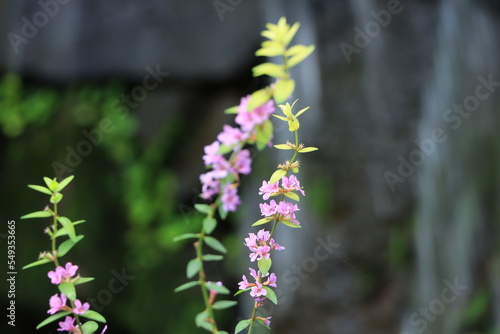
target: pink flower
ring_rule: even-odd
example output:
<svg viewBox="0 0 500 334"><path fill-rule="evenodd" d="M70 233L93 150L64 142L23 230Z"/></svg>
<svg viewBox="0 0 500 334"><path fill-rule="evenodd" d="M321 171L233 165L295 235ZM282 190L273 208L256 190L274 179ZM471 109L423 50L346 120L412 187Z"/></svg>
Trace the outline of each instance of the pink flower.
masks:
<svg viewBox="0 0 500 334"><path fill-rule="evenodd" d="M257 282L256 281L255 286L251 287L250 296L254 297L265 296L266 296L267 292L261 283Z"/></svg>
<svg viewBox="0 0 500 334"><path fill-rule="evenodd" d="M274 216L277 212L277 205L275 200L271 200L269 204L263 203L259 204L259 208L260 206L262 216L268 217L270 216Z"/></svg>
<svg viewBox="0 0 500 334"><path fill-rule="evenodd" d="M214 195L220 193L220 184L219 180L223 178L228 174L224 171L217 171L213 170L211 171L200 175L200 180L202 184L202 193L200 196L204 199L210 199Z"/></svg>
<svg viewBox="0 0 500 334"><path fill-rule="evenodd" d="M277 212L282 216L281 219L289 221L295 224L300 225L300 224L296 219L294 212L300 210L296 204L289 203L289 202L282 201L278 204L277 208Z"/></svg>
<svg viewBox="0 0 500 334"><path fill-rule="evenodd" d="M49 303L49 304L51 308L46 312L52 315L53 314L54 314L65 307L66 307L67 297L63 294L62 293L60 298L57 293L50 298Z"/></svg>
<svg viewBox="0 0 500 334"><path fill-rule="evenodd" d="M271 320L272 316L268 316L270 317L265 317L267 318L263 319L264 325L269 327L271 323L270 318Z"/></svg>
<svg viewBox="0 0 500 334"><path fill-rule="evenodd" d="M245 175L249 174L251 171L251 166L252 160L250 156L250 151L245 149L240 151L235 155L235 159L233 163L234 168L236 173L237 173Z"/></svg>
<svg viewBox="0 0 500 334"><path fill-rule="evenodd" d="M259 195L263 195L263 199L266 200L268 200L271 195L279 192L280 188L279 190L278 182L273 183L271 184L266 181L263 181L262 185L259 189Z"/></svg>
<svg viewBox="0 0 500 334"><path fill-rule="evenodd" d="M256 235L253 233L249 233L249 237L245 239L245 245L249 248L251 252L249 256L252 263L256 260L269 259L270 255L270 251L274 249L277 250L281 250L285 248L275 242L273 238L270 238L270 232L262 229Z"/></svg>
<svg viewBox="0 0 500 334"><path fill-rule="evenodd" d="M275 110L274 101L270 100L265 103L257 108L251 111L247 111L247 106L251 96L247 96L242 98L238 107L238 113L235 119L236 123L241 126L242 130L248 133L252 131L256 125L261 124L268 119Z"/></svg>
<svg viewBox="0 0 500 334"><path fill-rule="evenodd" d="M266 283L263 284L268 285L272 287L277 287L276 280L277 282L277 278L275 274L273 273L271 273Z"/></svg>
<svg viewBox="0 0 500 334"><path fill-rule="evenodd" d="M218 141L214 141L213 143L204 147L205 156L204 154L203 159L203 160L206 166L212 165L213 164L219 161L222 157L222 156L218 154L218 152L220 147L220 143Z"/></svg>
<svg viewBox="0 0 500 334"><path fill-rule="evenodd" d="M59 284L62 282L68 282L71 278L71 277L75 275L77 270L78 270L78 266L74 265L73 266L71 262L67 262L69 263L66 263L65 268L59 266L54 270L56 271L49 271L48 276L51 280L51 283L55 284Z"/></svg>
<svg viewBox="0 0 500 334"><path fill-rule="evenodd" d="M56 329L59 331L63 331L74 332L75 329L74 322L75 319L69 316L65 316L65 321L59 323L60 328Z"/></svg>
<svg viewBox="0 0 500 334"><path fill-rule="evenodd" d="M242 275L242 281L238 283L239 287L240 290L244 290L248 288L250 286L248 281L245 275Z"/></svg>
<svg viewBox="0 0 500 334"><path fill-rule="evenodd" d="M76 314L84 314L88 309L89 311L90 306L87 302L82 304L80 300L78 299L76 299L74 303L75 307L73 310L73 313Z"/></svg>
<svg viewBox="0 0 500 334"><path fill-rule="evenodd" d="M222 203L222 207L224 211L228 212L232 211L236 211L237 208L241 202L241 201L237 193L237 188L233 186L230 185L225 187L224 192L221 198Z"/></svg>
<svg viewBox="0 0 500 334"><path fill-rule="evenodd" d="M296 190L300 192L304 197L305 195L305 193L301 187L300 184L299 180L293 175L292 175L289 177L284 176L282 179L282 187L286 190L291 191Z"/></svg>
<svg viewBox="0 0 500 334"><path fill-rule="evenodd" d="M236 128L234 128L228 125L224 125L223 128L223 132L220 133L217 138L222 144L229 146L240 143L246 140L247 136L247 135L243 133L240 129Z"/></svg>

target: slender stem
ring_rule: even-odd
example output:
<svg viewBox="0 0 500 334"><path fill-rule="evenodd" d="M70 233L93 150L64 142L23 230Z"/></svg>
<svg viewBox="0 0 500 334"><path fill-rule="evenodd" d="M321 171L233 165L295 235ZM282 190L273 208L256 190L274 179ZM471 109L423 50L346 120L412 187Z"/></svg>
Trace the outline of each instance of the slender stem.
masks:
<svg viewBox="0 0 500 334"><path fill-rule="evenodd" d="M256 318L256 313L258 306L258 302L256 302L255 301L254 306L252 313L251 320L248 333L246 334L251 334L253 330L253 328Z"/></svg>
<svg viewBox="0 0 500 334"><path fill-rule="evenodd" d="M57 226L58 210L57 203L54 203L54 207L53 226L53 231L54 235L52 239L52 252L53 256L55 253L54 260L55 266L58 267L59 265L58 258L56 252L56 239L55 235L57 232Z"/></svg>

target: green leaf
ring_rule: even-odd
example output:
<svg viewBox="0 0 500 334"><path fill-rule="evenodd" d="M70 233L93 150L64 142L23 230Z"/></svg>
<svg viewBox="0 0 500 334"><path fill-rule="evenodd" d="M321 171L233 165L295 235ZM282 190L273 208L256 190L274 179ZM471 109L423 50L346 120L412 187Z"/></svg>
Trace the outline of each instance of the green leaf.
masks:
<svg viewBox="0 0 500 334"><path fill-rule="evenodd" d="M197 239L199 237L198 234L192 233L187 233L180 235L173 238L174 243L175 242L187 239Z"/></svg>
<svg viewBox="0 0 500 334"><path fill-rule="evenodd" d="M221 301L216 301L213 305L213 309L220 310L226 309L234 306L238 304L237 303L236 301L228 300L219 300Z"/></svg>
<svg viewBox="0 0 500 334"><path fill-rule="evenodd" d="M95 311L91 310L87 310L85 313L81 314L81 316L91 320L97 321L102 323L106 323L106 319L99 313Z"/></svg>
<svg viewBox="0 0 500 334"><path fill-rule="evenodd" d="M217 224L217 220L211 217L205 217L203 221L203 227L207 235L211 234L215 228Z"/></svg>
<svg viewBox="0 0 500 334"><path fill-rule="evenodd" d="M73 285L77 285L86 283L94 280L96 278L90 277L81 277L73 283L75 284Z"/></svg>
<svg viewBox="0 0 500 334"><path fill-rule="evenodd" d="M63 312L59 312L55 314L50 316L40 323L38 324L36 328L37 330L42 327L59 319L65 316L70 314L70 312L64 311Z"/></svg>
<svg viewBox="0 0 500 334"><path fill-rule="evenodd" d="M251 288L248 288L243 290L239 290L232 296L236 296L247 291L251 290Z"/></svg>
<svg viewBox="0 0 500 334"><path fill-rule="evenodd" d="M224 111L227 114L237 114L238 112L238 106L234 106L230 108L229 108Z"/></svg>
<svg viewBox="0 0 500 334"><path fill-rule="evenodd" d="M51 196L50 201L52 204L56 204L60 202L62 200L63 196L64 195L60 193L56 193Z"/></svg>
<svg viewBox="0 0 500 334"><path fill-rule="evenodd" d="M271 141L273 133L273 126L271 121L270 120L266 120L263 124L258 126L257 128L257 132L256 136L257 142L256 142L258 150L262 150L267 147L268 143Z"/></svg>
<svg viewBox="0 0 500 334"><path fill-rule="evenodd" d="M283 44L286 46L290 43L293 38L298 30L300 26L300 23L297 22L287 31L283 39Z"/></svg>
<svg viewBox="0 0 500 334"><path fill-rule="evenodd" d="M273 146L276 148L282 150L291 150L294 148L290 145L286 144L278 144Z"/></svg>
<svg viewBox="0 0 500 334"><path fill-rule="evenodd" d="M276 305L278 304L278 302L277 297L274 291L270 288L266 286L264 286L264 288L266 291L267 292L266 295L267 298Z"/></svg>
<svg viewBox="0 0 500 334"><path fill-rule="evenodd" d="M76 300L76 291L73 283L67 282L66 282L58 285L59 291L72 301Z"/></svg>
<svg viewBox="0 0 500 334"><path fill-rule="evenodd" d="M188 282L181 285L174 290L174 292L178 292L183 291L195 286L199 285L199 281L190 281L192 282Z"/></svg>
<svg viewBox="0 0 500 334"><path fill-rule="evenodd" d="M284 220L280 222L289 227L296 228L302 228L302 226L295 224L287 220Z"/></svg>
<svg viewBox="0 0 500 334"><path fill-rule="evenodd" d="M219 261L223 260L224 257L221 255L210 254L206 254L202 256L202 260L205 261Z"/></svg>
<svg viewBox="0 0 500 334"><path fill-rule="evenodd" d="M97 323L93 321L88 321L81 325L81 329L83 333L84 334L91 334L95 332L98 328L99 327Z"/></svg>
<svg viewBox="0 0 500 334"><path fill-rule="evenodd" d="M60 192L61 191L74 179L74 175L70 175L72 176L69 176L60 182L55 190L56 192Z"/></svg>
<svg viewBox="0 0 500 334"><path fill-rule="evenodd" d="M226 287L222 285L218 285L217 283L213 282L206 282L205 285L207 289L214 291L220 294L229 294L230 292Z"/></svg>
<svg viewBox="0 0 500 334"><path fill-rule="evenodd" d="M47 188L42 186L36 185L28 185L28 187L32 189L40 192L51 196L54 193Z"/></svg>
<svg viewBox="0 0 500 334"><path fill-rule="evenodd" d="M261 48L255 52L255 55L258 56L272 57L276 56L283 55L285 51L283 46L280 43L272 41L265 41L261 44Z"/></svg>
<svg viewBox="0 0 500 334"><path fill-rule="evenodd" d="M273 219L271 218L268 217L260 219L253 224L252 225L252 226L256 226L265 224L271 221Z"/></svg>
<svg viewBox="0 0 500 334"><path fill-rule="evenodd" d="M36 211L38 212L33 212L28 214L21 217L21 219L39 218L45 218L50 217L52 216L52 212L48 211Z"/></svg>
<svg viewBox="0 0 500 334"><path fill-rule="evenodd" d="M207 214L211 212L212 210L212 208L207 204L198 204L200 203L196 204L195 203L194 207L197 211L203 214Z"/></svg>
<svg viewBox="0 0 500 334"><path fill-rule="evenodd" d="M226 331L218 331L216 332L214 333L216 334L230 334Z"/></svg>
<svg viewBox="0 0 500 334"><path fill-rule="evenodd" d="M248 327L250 325L251 321L250 319L245 319L247 320L241 320L236 326L235 330L235 334L236 334L242 331Z"/></svg>
<svg viewBox="0 0 500 334"><path fill-rule="evenodd" d="M313 45L306 47L303 51L289 58L287 63L289 67L290 68L300 63L301 62L313 52L315 48L314 45Z"/></svg>
<svg viewBox="0 0 500 334"><path fill-rule="evenodd" d="M191 260L188 263L186 271L187 278L191 278L195 276L198 273L202 266L202 261L199 259L196 258Z"/></svg>
<svg viewBox="0 0 500 334"><path fill-rule="evenodd" d="M272 264L272 259L270 258L266 259L264 259L258 260L258 266L263 276L267 275Z"/></svg>
<svg viewBox="0 0 500 334"><path fill-rule="evenodd" d="M76 234L73 223L66 217L61 216L57 219L61 224L65 229L66 229L71 240L75 241L76 243Z"/></svg>
<svg viewBox="0 0 500 334"><path fill-rule="evenodd" d="M223 209L222 206L223 205L218 205L218 212L221 219L224 220L227 218L228 214L228 212Z"/></svg>
<svg viewBox="0 0 500 334"><path fill-rule="evenodd" d="M315 147L306 147L301 149L297 152L301 153L305 153L315 151L319 149Z"/></svg>
<svg viewBox="0 0 500 334"><path fill-rule="evenodd" d="M274 98L277 104L278 103L282 103L288 99L293 93L295 88L295 81L292 79L282 79L277 81L274 87Z"/></svg>
<svg viewBox="0 0 500 334"><path fill-rule="evenodd" d="M26 269L40 265L51 262L53 262L48 259L43 258L43 259L38 260L22 267L23 270Z"/></svg>
<svg viewBox="0 0 500 334"><path fill-rule="evenodd" d="M75 246L76 244L77 243L85 237L82 235L78 235L74 240L70 239L66 240L60 244L58 248L57 255L59 257L61 257L67 254L69 250Z"/></svg>
<svg viewBox="0 0 500 334"><path fill-rule="evenodd" d="M284 176L287 174L287 171L283 169L277 169L272 175L269 182L271 184L277 182Z"/></svg>
<svg viewBox="0 0 500 334"><path fill-rule="evenodd" d="M203 311L195 316L195 322L197 327L205 329L208 331L212 331L213 324L212 324L206 320L209 318L209 314L207 311Z"/></svg>
<svg viewBox="0 0 500 334"><path fill-rule="evenodd" d="M265 89L260 89L262 90L258 90L251 94L250 98L247 104L247 111L252 111L257 108L259 107L271 99L271 94Z"/></svg>
<svg viewBox="0 0 500 334"><path fill-rule="evenodd" d="M55 191L56 188L57 190L58 185L59 185L55 178L53 179L47 178L49 177L44 177L43 179L47 186L51 191Z"/></svg>
<svg viewBox="0 0 500 334"><path fill-rule="evenodd" d="M287 192L283 193L285 196L289 198L298 202L300 201L300 199L298 195L296 193L292 192Z"/></svg>
<svg viewBox="0 0 500 334"><path fill-rule="evenodd" d="M213 249L225 254L227 251L226 249L221 242L216 239L208 236L204 238L206 244Z"/></svg>
<svg viewBox="0 0 500 334"><path fill-rule="evenodd" d="M277 78L282 78L286 76L285 70L283 65L276 64L268 62L256 66L252 69L254 78L255 77L262 76L262 75L266 75Z"/></svg>

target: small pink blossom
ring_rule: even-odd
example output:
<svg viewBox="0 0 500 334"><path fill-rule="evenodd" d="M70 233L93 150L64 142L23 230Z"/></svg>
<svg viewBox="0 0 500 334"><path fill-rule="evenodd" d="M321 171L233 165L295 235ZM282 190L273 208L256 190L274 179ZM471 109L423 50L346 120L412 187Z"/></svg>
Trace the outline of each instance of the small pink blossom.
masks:
<svg viewBox="0 0 500 334"><path fill-rule="evenodd" d="M204 154L203 159L203 160L206 166L212 165L213 164L219 161L222 157L222 156L218 154L218 152L220 147L220 143L218 141L214 141L213 143L204 147L205 156Z"/></svg>
<svg viewBox="0 0 500 334"><path fill-rule="evenodd" d="M76 314L84 314L90 308L90 304L88 303L87 302L82 304L80 300L78 299L76 299L74 303L75 307L73 310L73 313Z"/></svg>
<svg viewBox="0 0 500 334"><path fill-rule="evenodd" d="M251 252L249 256L251 261L252 262L264 259L269 259L270 255L270 251L274 249L277 250L283 250L284 248L275 242L273 238L270 238L270 232L263 229L261 229L257 234L249 233L249 237L245 239L245 245L249 248Z"/></svg>
<svg viewBox="0 0 500 334"><path fill-rule="evenodd" d="M277 278L275 274L273 273L271 273L266 283L265 284L270 286L273 287L277 287L276 280L277 282Z"/></svg>
<svg viewBox="0 0 500 334"><path fill-rule="evenodd" d="M297 179L295 175L292 175L289 177L284 176L281 181L282 185L282 187L286 190L291 191L296 190L300 192L305 197L305 193L301 187L300 184L299 180Z"/></svg>
<svg viewBox="0 0 500 334"><path fill-rule="evenodd" d="M77 270L78 270L78 266L77 265L73 265L71 264L73 263L70 262L66 263L65 268L59 266L54 270L56 271L49 271L48 276L51 280L51 283L59 285L62 282L67 282L75 275Z"/></svg>
<svg viewBox="0 0 500 334"><path fill-rule="evenodd" d="M46 312L52 315L53 314L66 307L67 297L63 294L62 293L60 298L57 293L50 298L49 303L49 304L51 308Z"/></svg>
<svg viewBox="0 0 500 334"><path fill-rule="evenodd" d="M229 146L236 144L238 144L246 140L247 136L247 135L243 133L240 129L236 128L234 128L228 125L224 125L223 128L223 132L220 133L217 138L222 144Z"/></svg>
<svg viewBox="0 0 500 334"><path fill-rule="evenodd" d="M251 171L251 166L252 160L250 156L250 151L246 149L239 151L235 156L235 158L233 164L236 173L242 174L245 175L249 174Z"/></svg>
<svg viewBox="0 0 500 334"><path fill-rule="evenodd" d="M248 281L245 275L242 275L242 281L241 281L238 283L239 287L240 290L244 290L248 288L250 286Z"/></svg>
<svg viewBox="0 0 500 334"><path fill-rule="evenodd" d="M266 181L263 181L262 185L259 189L259 195L263 195L263 199L266 200L268 200L271 195L279 192L280 189L277 182L271 184Z"/></svg>
<svg viewBox="0 0 500 334"><path fill-rule="evenodd" d="M75 319L69 316L66 316L64 321L63 322L59 322L59 327L61 328L56 329L59 331L63 331L74 332L76 328L74 325L74 323Z"/></svg>
<svg viewBox="0 0 500 334"><path fill-rule="evenodd" d="M226 186L223 195L221 196L222 206L223 210L227 212L234 211L236 211L237 208L241 202L241 201L237 193L237 188L233 186Z"/></svg>
<svg viewBox="0 0 500 334"><path fill-rule="evenodd" d="M249 111L247 110L247 106L251 96L247 96L242 98L238 107L238 113L235 119L236 123L240 125L243 131L248 133L252 131L256 125L262 124L265 121L270 118L271 114L275 112L275 105L272 99L253 110Z"/></svg>
<svg viewBox="0 0 500 334"><path fill-rule="evenodd" d="M269 204L265 203L263 203L259 204L262 216L268 217L270 216L274 216L277 212L277 205L275 200L271 200Z"/></svg>
<svg viewBox="0 0 500 334"><path fill-rule="evenodd" d="M253 286L251 287L250 296L254 297L265 296L267 295L267 292L261 283L257 282L256 281L255 286Z"/></svg>

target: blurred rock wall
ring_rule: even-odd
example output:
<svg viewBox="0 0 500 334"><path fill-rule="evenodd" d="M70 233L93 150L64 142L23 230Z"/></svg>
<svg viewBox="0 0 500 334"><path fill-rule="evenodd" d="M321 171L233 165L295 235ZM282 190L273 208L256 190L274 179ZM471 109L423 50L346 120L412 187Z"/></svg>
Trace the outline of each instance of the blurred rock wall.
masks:
<svg viewBox="0 0 500 334"><path fill-rule="evenodd" d="M203 122L209 128L198 138L200 143L188 151L201 152L202 145L211 141L224 122L219 112L236 101L240 95L251 92L260 81L250 78L250 67L256 62L253 54L261 40L260 32L265 23L286 15L289 21L302 21L306 33L299 42L317 44L316 55L302 65L308 70L296 75L303 86L297 95L305 103L315 105L303 139L321 149L308 163L305 179L330 181L332 199L327 217L317 217L313 212L308 214L312 227L300 236L293 234L288 241L302 245L302 253L286 259L280 289L290 295L275 311L275 333L359 333L374 334L398 333L412 298L415 253L412 226L415 210L415 171L405 166L409 155L417 146L417 126L421 113L423 92L434 65L440 1L383 0L199 1L84 1L74 0L0 1L0 32L5 36L0 43L0 65L3 70L15 70L37 81L63 83L85 80L102 80L115 76L132 83L140 83L148 66L169 72L168 85L152 92L137 111L143 122L142 136L145 141L158 124L167 119L165 113L182 110L186 105L199 107ZM197 185L197 168L186 168L180 176L188 191ZM474 4L491 15L498 15L498 2L482 0ZM199 158L190 153L183 160L199 164Z"/></svg>

